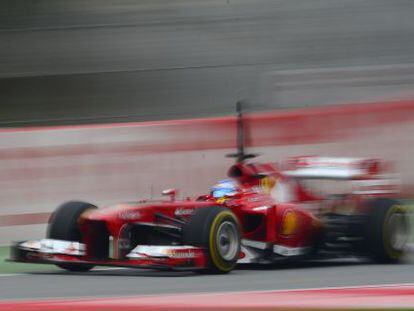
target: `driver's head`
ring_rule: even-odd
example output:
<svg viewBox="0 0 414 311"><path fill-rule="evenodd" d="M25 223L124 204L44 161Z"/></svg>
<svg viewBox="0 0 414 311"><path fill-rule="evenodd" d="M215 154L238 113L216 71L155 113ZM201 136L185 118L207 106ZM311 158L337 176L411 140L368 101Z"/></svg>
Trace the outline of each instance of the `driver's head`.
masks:
<svg viewBox="0 0 414 311"><path fill-rule="evenodd" d="M230 196L235 194L236 193L238 188L236 182L230 179L223 179L225 180L221 180L211 188L211 195L217 200L219 200L225 198L226 196Z"/></svg>

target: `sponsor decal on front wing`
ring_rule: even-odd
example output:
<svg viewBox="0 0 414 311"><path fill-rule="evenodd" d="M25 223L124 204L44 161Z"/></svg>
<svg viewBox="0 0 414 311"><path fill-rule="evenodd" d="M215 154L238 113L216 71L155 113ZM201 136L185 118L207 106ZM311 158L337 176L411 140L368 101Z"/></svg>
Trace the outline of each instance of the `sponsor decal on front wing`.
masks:
<svg viewBox="0 0 414 311"><path fill-rule="evenodd" d="M143 245L139 245L133 249L127 256L127 257L132 259L150 257L164 257L180 259L190 259L198 257L200 254L201 250L192 246L159 246Z"/></svg>

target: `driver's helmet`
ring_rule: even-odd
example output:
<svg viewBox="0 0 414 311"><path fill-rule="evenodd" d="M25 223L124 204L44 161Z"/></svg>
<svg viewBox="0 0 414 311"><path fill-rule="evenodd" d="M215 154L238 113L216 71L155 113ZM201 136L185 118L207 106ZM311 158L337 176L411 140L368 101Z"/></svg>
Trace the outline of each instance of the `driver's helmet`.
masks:
<svg viewBox="0 0 414 311"><path fill-rule="evenodd" d="M225 180L221 180L211 188L211 195L217 200L224 198L224 197L233 195L237 192L238 188L236 182L230 179L223 179Z"/></svg>

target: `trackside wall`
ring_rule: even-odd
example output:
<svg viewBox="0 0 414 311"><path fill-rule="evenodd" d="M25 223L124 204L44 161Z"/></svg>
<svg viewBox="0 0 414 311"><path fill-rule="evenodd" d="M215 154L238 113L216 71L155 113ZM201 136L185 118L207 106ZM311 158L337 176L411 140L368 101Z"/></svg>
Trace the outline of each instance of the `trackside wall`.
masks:
<svg viewBox="0 0 414 311"><path fill-rule="evenodd" d="M182 196L206 192L210 185L224 176L232 160L224 157L226 153L232 152L235 145L235 133L236 125L234 116L219 118L99 125L9 129L0 129L0 244L6 244L13 240L40 237L44 235L46 221L49 214L58 204L70 199L85 200L104 206L119 201L127 201L145 197L158 197L162 189L176 187L180 189ZM246 125L250 128L247 145L263 155L257 160L277 162L289 156L313 154L335 156L364 156L391 160L407 186L414 181L412 158L414 151L414 100L360 105L354 104L323 108L314 108L254 114L246 117Z"/></svg>

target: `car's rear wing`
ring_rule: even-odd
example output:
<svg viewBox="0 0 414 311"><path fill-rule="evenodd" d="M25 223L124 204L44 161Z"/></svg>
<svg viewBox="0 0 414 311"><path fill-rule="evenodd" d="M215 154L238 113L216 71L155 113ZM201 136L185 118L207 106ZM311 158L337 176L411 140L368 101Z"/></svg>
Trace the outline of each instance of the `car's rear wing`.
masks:
<svg viewBox="0 0 414 311"><path fill-rule="evenodd" d="M305 156L303 157L297 157L289 159L286 165L284 165L285 169L281 173L287 176L305 179L331 179L352 180L371 179L378 175L380 168L379 161L375 159L363 158L330 157L325 157Z"/></svg>

